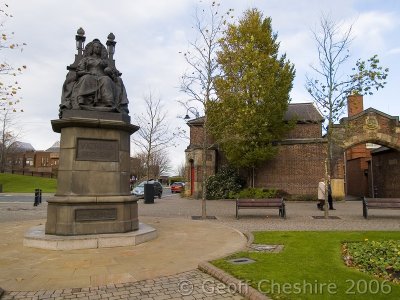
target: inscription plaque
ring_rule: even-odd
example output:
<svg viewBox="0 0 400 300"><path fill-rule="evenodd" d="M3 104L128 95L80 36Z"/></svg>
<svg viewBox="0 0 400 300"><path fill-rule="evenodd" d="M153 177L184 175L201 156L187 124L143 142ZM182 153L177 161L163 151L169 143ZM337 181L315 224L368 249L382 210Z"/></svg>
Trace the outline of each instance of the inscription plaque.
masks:
<svg viewBox="0 0 400 300"><path fill-rule="evenodd" d="M76 160L90 161L118 162L118 141L114 140L85 139L79 138L77 141Z"/></svg>
<svg viewBox="0 0 400 300"><path fill-rule="evenodd" d="M117 218L117 212L115 208L111 208L113 209L79 209L75 210L75 221L97 221L112 220L116 220Z"/></svg>

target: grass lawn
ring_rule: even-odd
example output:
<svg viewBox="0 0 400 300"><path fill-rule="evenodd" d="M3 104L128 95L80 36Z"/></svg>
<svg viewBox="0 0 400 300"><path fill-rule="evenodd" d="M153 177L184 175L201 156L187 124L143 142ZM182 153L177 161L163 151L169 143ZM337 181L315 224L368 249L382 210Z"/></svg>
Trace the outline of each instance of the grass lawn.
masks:
<svg viewBox="0 0 400 300"><path fill-rule="evenodd" d="M315 232L291 231L289 232L254 232L254 243L261 244L277 244L284 245L284 250L278 253L240 252L226 258L213 261L213 264L245 282L274 299L400 299L400 285L389 283L346 266L342 260L341 245L343 241L386 240L391 239L400 241L400 231L382 232ZM234 265L226 260L241 257L247 257L257 261L251 264Z"/></svg>
<svg viewBox="0 0 400 300"><path fill-rule="evenodd" d="M14 192L15 193L34 193L35 189L39 188L44 193L55 193L57 185L57 179L51 178L46 178L33 176L19 175L4 173L0 173L0 182L3 186L3 192L8 193Z"/></svg>

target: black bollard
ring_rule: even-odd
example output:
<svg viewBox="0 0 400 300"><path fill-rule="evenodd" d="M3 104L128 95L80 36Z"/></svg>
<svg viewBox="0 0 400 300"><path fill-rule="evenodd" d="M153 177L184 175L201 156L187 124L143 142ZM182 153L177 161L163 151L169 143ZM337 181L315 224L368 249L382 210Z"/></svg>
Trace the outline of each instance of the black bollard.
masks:
<svg viewBox="0 0 400 300"><path fill-rule="evenodd" d="M39 204L39 189L35 189L34 204L34 206L38 206Z"/></svg>
<svg viewBox="0 0 400 300"><path fill-rule="evenodd" d="M39 206L37 205L41 204L42 200L42 190L40 189L35 189L35 195L34 202L34 206Z"/></svg>

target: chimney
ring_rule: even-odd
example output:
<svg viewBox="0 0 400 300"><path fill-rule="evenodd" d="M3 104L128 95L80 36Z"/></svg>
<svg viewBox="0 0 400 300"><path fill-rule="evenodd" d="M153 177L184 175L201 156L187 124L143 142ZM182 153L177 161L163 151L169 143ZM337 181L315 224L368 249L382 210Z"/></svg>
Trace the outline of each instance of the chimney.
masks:
<svg viewBox="0 0 400 300"><path fill-rule="evenodd" d="M368 169L368 165L367 161L370 160L370 151L366 148L366 144L362 143L347 149L346 153L347 161L355 159L360 159L359 165L358 167L354 166L347 166L353 171L348 170L349 174L352 172L363 172ZM362 112L363 110L363 95L351 95L347 97L348 111L348 118Z"/></svg>
<svg viewBox="0 0 400 300"><path fill-rule="evenodd" d="M354 116L355 115L363 111L363 96L361 95L351 95L347 97L348 111L348 117Z"/></svg>

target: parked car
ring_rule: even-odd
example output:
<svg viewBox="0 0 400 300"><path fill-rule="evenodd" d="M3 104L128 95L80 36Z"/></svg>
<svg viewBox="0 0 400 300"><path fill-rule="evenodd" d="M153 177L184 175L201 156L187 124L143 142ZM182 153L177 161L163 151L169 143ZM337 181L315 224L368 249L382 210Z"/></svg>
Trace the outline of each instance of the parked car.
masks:
<svg viewBox="0 0 400 300"><path fill-rule="evenodd" d="M131 192L131 194L140 198L144 198L144 184L152 184L154 187L154 195L158 197L159 198L161 198L163 192L163 188L160 182L152 180L148 180L150 181L144 181L138 184Z"/></svg>
<svg viewBox="0 0 400 300"><path fill-rule="evenodd" d="M171 193L181 193L184 189L185 184L182 182L175 182L173 183L172 183L170 187L171 189Z"/></svg>

